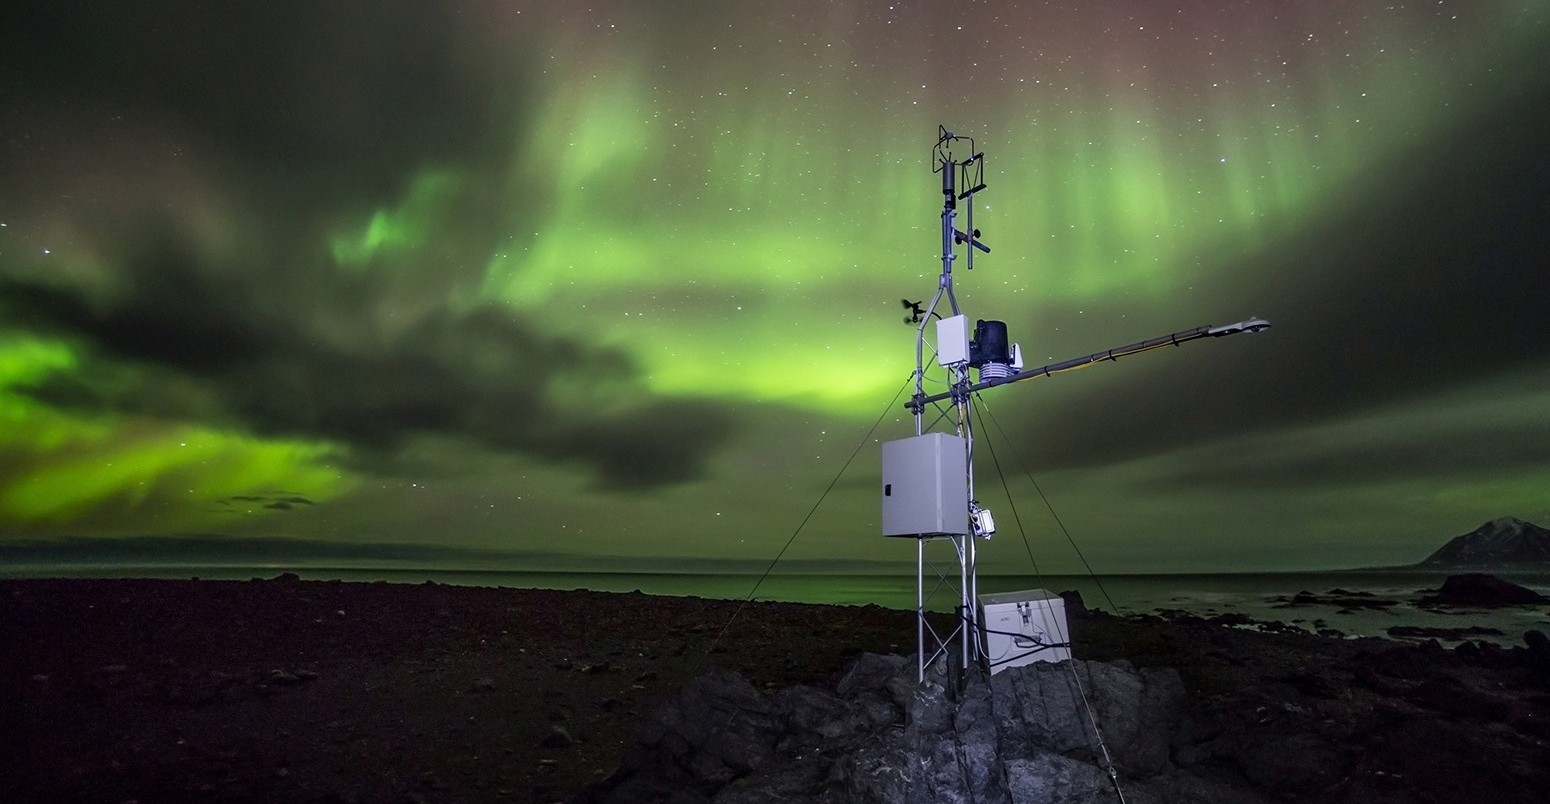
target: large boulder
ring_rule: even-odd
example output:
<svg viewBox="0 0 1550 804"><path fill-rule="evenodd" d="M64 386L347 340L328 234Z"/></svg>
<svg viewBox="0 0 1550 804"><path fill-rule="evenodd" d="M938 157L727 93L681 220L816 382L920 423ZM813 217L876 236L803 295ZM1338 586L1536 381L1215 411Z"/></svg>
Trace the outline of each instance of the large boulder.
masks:
<svg viewBox="0 0 1550 804"><path fill-rule="evenodd" d="M626 765L634 770L653 767L676 766L688 772L694 780L712 785L723 785L735 778L770 762L775 756L775 745L787 731L772 705L742 676L729 671L716 670L692 680L642 727L634 750L626 754Z"/></svg>
<svg viewBox="0 0 1550 804"><path fill-rule="evenodd" d="M1417 604L1424 606L1456 606L1493 607L1544 603L1550 600L1528 588L1482 573L1465 573L1448 577L1436 593L1422 598Z"/></svg>
<svg viewBox="0 0 1550 804"><path fill-rule="evenodd" d="M898 804L1013 804L1006 788L989 688L978 675L960 690L955 680L956 671L942 663L928 669L924 682L914 686L907 708L904 730L885 732L880 742L862 746L837 764L837 774L846 781L846 801ZM912 681L916 670L912 662L908 669Z"/></svg>
<svg viewBox="0 0 1550 804"><path fill-rule="evenodd" d="M1528 630L1524 635L1527 653L1527 663L1532 677L1542 686L1550 688L1550 640L1543 632L1536 630Z"/></svg>
<svg viewBox="0 0 1550 804"><path fill-rule="evenodd" d="M1181 716L1185 692L1177 672L1171 669L1136 670L1127 662L1100 663L1076 660L1058 663L1036 663L1004 671L991 679L998 725L1010 757L1027 757L1039 750L1052 751L1101 766L1104 759L1093 721L1101 725L1103 742L1121 774L1140 778L1161 773L1169 764L1169 742Z"/></svg>
<svg viewBox="0 0 1550 804"><path fill-rule="evenodd" d="M647 722L621 771L589 796L588 801L738 804L795 801L871 804L991 804L1113 802L1117 783L1132 804L1160 804L1184 800L1220 804L1260 801L1255 794L1189 774L1169 761L1169 739L1177 730L1185 694L1175 671L1138 670L1125 662L1040 663L1009 669L991 678L975 668L960 686L956 668L938 662L919 683L915 661L901 657L862 656L832 692L814 687L794 687L763 694L736 673L715 672L689 683ZM1094 717L1101 726L1112 766L1093 735Z"/></svg>

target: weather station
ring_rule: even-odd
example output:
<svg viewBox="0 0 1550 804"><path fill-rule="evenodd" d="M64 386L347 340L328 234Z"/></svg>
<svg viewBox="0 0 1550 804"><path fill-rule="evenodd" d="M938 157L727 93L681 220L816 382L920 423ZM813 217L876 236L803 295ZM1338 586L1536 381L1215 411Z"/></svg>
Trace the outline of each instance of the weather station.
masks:
<svg viewBox="0 0 1550 804"><path fill-rule="evenodd" d="M941 175L941 267L935 292L927 303L902 301L915 329L914 392L905 407L913 414L915 435L882 444L882 532L885 537L916 540L917 678L923 682L928 666L956 655L960 674L978 661L992 673L1037 661L1060 661L1072 657L1063 598L1044 589L986 595L979 594L978 557L981 542L990 540L997 530L993 514L976 500L974 413L977 395L996 387L1061 373L1195 340L1269 329L1269 322L1255 318L1224 326L1201 326L1030 369L1024 365L1020 346L1012 341L1003 321L978 319L971 325L954 292L954 269L960 247L964 247L966 269L973 269L975 253L991 253L974 224L974 201L985 189L985 156L970 139L940 127L932 155L933 172ZM955 594L953 627L940 632L926 617L935 597ZM927 370L945 370L945 390L927 393ZM960 204L965 218L964 229L957 228ZM936 558L944 547L949 554L943 561Z"/></svg>

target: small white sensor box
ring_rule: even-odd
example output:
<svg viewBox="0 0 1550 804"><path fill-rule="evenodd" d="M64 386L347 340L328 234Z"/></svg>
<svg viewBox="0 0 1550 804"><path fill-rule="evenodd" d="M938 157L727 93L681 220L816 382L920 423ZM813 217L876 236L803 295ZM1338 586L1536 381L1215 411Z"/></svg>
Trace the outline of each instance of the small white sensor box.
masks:
<svg viewBox="0 0 1550 804"><path fill-rule="evenodd" d="M937 361L941 366L948 367L967 363L970 359L969 346L970 341L967 315L960 314L952 317L941 319L936 322L937 336Z"/></svg>

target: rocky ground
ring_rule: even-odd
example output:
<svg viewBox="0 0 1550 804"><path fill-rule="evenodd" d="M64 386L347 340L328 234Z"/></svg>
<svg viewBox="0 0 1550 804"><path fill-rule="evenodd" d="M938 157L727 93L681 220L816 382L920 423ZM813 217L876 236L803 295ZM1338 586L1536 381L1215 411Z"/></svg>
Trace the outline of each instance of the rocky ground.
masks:
<svg viewBox="0 0 1550 804"><path fill-rule="evenodd" d="M109 580L0 581L1 731L13 746L0 754L0 801L511 801L758 800L764 793L838 801L900 791L879 768L906 736L918 747L955 732L959 700L918 701L896 672L913 646L913 614L876 608L753 603L739 611L737 602L621 594L296 581L291 578L253 582ZM1220 801L1546 801L1550 769L1550 643L1535 632L1514 647L1339 639L1250 629L1236 618L1098 616L1073 616L1073 641L1118 736L1116 769L1144 801L1210 794ZM695 689L760 717L740 761L704 759L708 730L694 731ZM1045 734L1052 743L1017 759L1023 789L1042 767L1100 768L1091 748ZM1145 707L1101 689L1153 689ZM1124 723L1125 709L1147 710L1147 720ZM732 753L735 744L719 736L707 741Z"/></svg>
<svg viewBox="0 0 1550 804"><path fill-rule="evenodd" d="M612 772L639 723L690 677L717 667L738 671L761 688L833 682L859 651L902 652L914 647L914 614L879 608L750 603L740 611L737 602L605 593L280 580L247 582L127 580L0 581L0 730L10 746L0 754L0 801L160 801L192 799L286 801L559 801Z"/></svg>

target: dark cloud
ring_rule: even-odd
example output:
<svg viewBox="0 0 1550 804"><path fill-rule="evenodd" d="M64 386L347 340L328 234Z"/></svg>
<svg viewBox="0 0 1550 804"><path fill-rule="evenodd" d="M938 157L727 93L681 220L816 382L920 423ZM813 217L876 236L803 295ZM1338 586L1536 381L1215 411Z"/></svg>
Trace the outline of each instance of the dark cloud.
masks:
<svg viewBox="0 0 1550 804"><path fill-rule="evenodd" d="M261 360L292 347L282 328L264 331L245 302L250 298L243 284L218 277L166 228L133 252L124 267L129 287L112 300L94 301L80 289L0 277L0 321L46 330L86 335L108 353L199 374L218 372L230 365Z"/></svg>
<svg viewBox="0 0 1550 804"><path fill-rule="evenodd" d="M591 570L639 573L678 572L747 576L751 588L756 576L768 568L768 559L740 559L681 556L582 557L560 551L523 549L519 550L392 542L347 542L277 536L236 536L211 534L108 537L68 537L53 539L24 539L0 541L0 563L11 567L109 564L186 566L259 564L302 567L337 562L352 566L426 568L471 567L472 571L513 572L567 571L583 559ZM904 573L910 566L901 561L821 559L784 559L781 564L783 572L797 574L846 572L863 573Z"/></svg>
<svg viewBox="0 0 1550 804"><path fill-rule="evenodd" d="M316 504L312 499L299 495L282 493L275 495L236 495L215 501L215 504L230 513L241 513L233 503L258 503L265 509L286 511L295 509L298 505L312 506Z"/></svg>
<svg viewBox="0 0 1550 804"><path fill-rule="evenodd" d="M305 192L286 192L287 201L329 205L346 195L349 199L390 194L405 175L403 168L437 160L485 161L510 148L508 122L524 95L507 72L481 68L480 54L513 52L476 47L468 40L482 32L454 7L409 1L374 4L367 14L357 5L283 0L273 3L214 5L190 0L154 4L6 3L0 39L7 64L3 79L11 126L26 128L41 114L78 113L111 130L123 116L156 121L167 134L166 147L199 145L218 149L223 159L255 168L254 177L270 176L269 189L305 188ZM193 134L199 142L179 141Z"/></svg>
<svg viewBox="0 0 1550 804"><path fill-rule="evenodd" d="M388 463L407 439L424 434L458 437L485 448L589 465L609 488L647 488L699 477L704 459L731 432L730 412L708 403L654 399L640 387L637 367L622 353L536 332L509 309L482 306L458 314L439 307L407 314L411 324L380 324L400 307L412 307L422 289L336 272L323 255L313 254L306 295L271 269L263 253L216 259L201 255L171 221L143 220L119 241L125 255L112 288L87 288L0 276L0 324L63 336L88 345L86 370L55 376L32 394L55 405L200 420L266 435L322 438L352 444L357 461ZM557 384L590 392L605 409L572 406L552 396Z"/></svg>
<svg viewBox="0 0 1550 804"><path fill-rule="evenodd" d="M551 560L560 554L537 551L503 551L442 545L371 542L343 542L274 536L238 536L209 534L109 537L67 537L47 540L35 539L0 542L0 556L7 564L132 562L144 561L186 564L241 562L307 562L330 561L401 563L444 566L460 561L481 564L497 558L516 563L526 560Z"/></svg>
<svg viewBox="0 0 1550 804"><path fill-rule="evenodd" d="M482 448L588 465L606 487L635 489L692 479L731 430L731 414L711 404L658 399L641 389L638 369L624 354L538 332L504 308L445 309L436 301L476 293L486 261L525 198L504 184L521 138L522 70L492 68L480 58L520 59L520 35L495 48L480 46L481 30L455 9L408 1L361 15L356 7L284 0L278 4L219 8L196 2L103 8L67 3L8 6L4 36L6 101L0 126L30 148L5 152L0 163L26 169L37 189L80 171L69 158L83 148L108 186L132 183L136 168L92 151L96 130L126 115L140 122L133 135L205 152L206 176L235 207L237 248L212 243L187 221L197 200L130 193L130 203L84 203L66 212L116 263L109 281L61 278L36 256L0 270L0 326L55 333L84 344L89 367L30 392L54 405L201 420L264 434L328 439L349 444L357 462L389 463L407 439L426 434L448 436ZM435 229L435 245L373 254L360 267L341 269L323 247L332 238L358 230L373 209L396 204L422 171L448 169L457 176L421 224ZM554 394L557 385L606 400L606 410L574 406ZM35 117L56 120L59 137L32 137Z"/></svg>
<svg viewBox="0 0 1550 804"><path fill-rule="evenodd" d="M1194 449L1175 456L1175 466L1165 475L1150 479L1141 485L1151 491L1172 491L1186 488L1207 491L1281 490L1319 488L1358 488L1365 485L1449 478L1464 480L1497 477L1510 478L1543 468L1550 453L1550 423L1527 425L1478 427L1403 439L1381 438L1364 441L1346 434L1339 438L1306 438L1284 437Z"/></svg>
<svg viewBox="0 0 1550 804"><path fill-rule="evenodd" d="M1271 332L1187 345L1177 355L1140 357L1093 371L1122 372L1126 392L1082 375L1048 381L1066 384L1036 422L1020 422L1023 431L1036 433L1041 467L1095 465L1162 452L1196 441L1310 423L1434 393L1496 375L1542 366L1550 354L1550 321L1544 302L1550 295L1550 91L1539 89L1455 129L1443 154L1434 148L1400 153L1380 171L1359 177L1345 203L1255 253L1219 257L1218 286L1199 289L1201 300L1188 305L1202 320L1177 321L1178 326L1228 322L1252 313L1273 321Z"/></svg>
<svg viewBox="0 0 1550 804"><path fill-rule="evenodd" d="M543 453L555 459L577 458L592 463L608 486L623 489L638 489L697 478L703 457L729 436L732 423L725 409L709 402L661 401L643 407L620 417L599 417L596 421L571 422L555 430L542 443Z"/></svg>
<svg viewBox="0 0 1550 804"><path fill-rule="evenodd" d="M731 432L729 411L706 402L653 399L638 387L636 366L623 354L533 332L508 311L487 308L460 315L439 311L400 333L375 333L382 341L370 348L332 344L308 333L304 322L261 313L263 294L239 284L215 286L216 269L169 260L146 260L127 292L108 302L92 304L73 292L0 278L0 322L10 319L86 341L105 362L132 361L158 370L127 372L118 384L90 384L83 376L111 374L105 369L58 377L32 393L52 403L93 409L180 416L216 416L260 434L323 438L353 444L367 460L388 458L411 437L427 434L459 437L494 450L524 452L556 461L577 461L592 467L605 485L615 488L646 488L696 478L707 455ZM570 406L552 398L553 385L592 389L608 410ZM180 400L197 399L195 408L178 410ZM200 391L192 396L184 388L190 383ZM182 384L165 382L168 371Z"/></svg>

